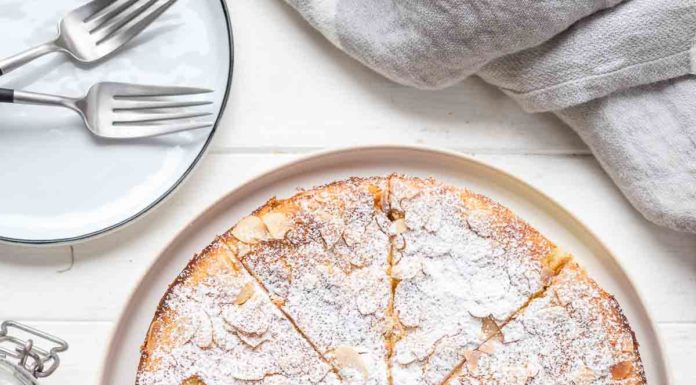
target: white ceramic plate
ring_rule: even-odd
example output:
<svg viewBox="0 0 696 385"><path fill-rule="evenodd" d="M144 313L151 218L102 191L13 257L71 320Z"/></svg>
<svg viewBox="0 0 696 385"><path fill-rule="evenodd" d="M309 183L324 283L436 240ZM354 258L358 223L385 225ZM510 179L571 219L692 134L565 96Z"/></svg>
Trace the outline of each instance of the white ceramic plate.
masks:
<svg viewBox="0 0 696 385"><path fill-rule="evenodd" d="M232 191L204 212L184 229L164 250L153 264L134 292L123 313L111 339L101 377L101 385L133 384L140 356L139 350L158 304L166 289L193 256L240 219L264 203L272 196L285 197L292 196L298 187L311 187L351 176L385 175L395 172L418 176L431 176L458 186L465 186L490 197L509 207L560 246L573 253L580 262L603 287L616 296L637 335L649 385L668 385L670 381L656 330L635 287L607 248L582 224L572 215L540 192L518 179L479 161L453 153L416 147L400 147L382 146L357 148L333 151L311 156L285 165L258 177Z"/></svg>
<svg viewBox="0 0 696 385"><path fill-rule="evenodd" d="M215 128L179 133L162 137L121 142L95 138L84 128L79 117L70 111L48 107L0 105L0 237L0 241L36 244L72 242L100 234L129 222L155 206L180 184L203 154L214 132ZM105 81L203 87L216 90L205 97L215 102L209 109L218 121L227 99L231 79L233 56L231 29L224 0L179 0L175 5L113 57L95 65L78 64L59 54L45 57L0 78L0 87L80 97L94 82ZM6 57L55 37L58 22L64 14L82 4L86 0L56 0L46 1L2 0L0 4L0 57Z"/></svg>

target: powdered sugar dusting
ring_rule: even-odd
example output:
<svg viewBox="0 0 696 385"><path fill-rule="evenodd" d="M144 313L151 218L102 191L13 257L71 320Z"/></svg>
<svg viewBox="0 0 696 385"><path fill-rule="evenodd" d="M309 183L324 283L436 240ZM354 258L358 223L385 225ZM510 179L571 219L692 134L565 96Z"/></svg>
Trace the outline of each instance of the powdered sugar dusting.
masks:
<svg viewBox="0 0 696 385"><path fill-rule="evenodd" d="M377 206L380 194L386 187L384 179L354 180L306 193L281 204L271 213L284 212L294 224L283 239L253 244L241 260L256 276L298 328L333 365L346 382L360 384L387 385L386 359L387 351L384 336L390 326L386 314L391 288L387 273L389 238L382 229L389 226L387 217ZM240 241L232 239L231 244Z"/></svg>
<svg viewBox="0 0 696 385"><path fill-rule="evenodd" d="M539 298L535 299L518 315L502 329L502 340L495 340L488 344L487 353L482 353L475 364L464 364L461 373L448 385L549 385L553 384L584 385L624 385L643 384L645 379L633 336L615 300L600 288L575 265L569 265L556 277L548 290Z"/></svg>
<svg viewBox="0 0 696 385"><path fill-rule="evenodd" d="M470 203L461 191L429 181L397 177L392 177L390 185L390 205L392 210L405 221L405 229L396 234L397 249L393 276L400 280L395 293L395 311L403 330L394 350L393 377L396 384L421 383L439 385L464 358L463 353L480 345L487 337L482 331L482 319L491 316L502 324L533 295L543 289L542 270L542 258L551 251L550 246L538 248L536 244L530 246L524 227L511 221L504 227L498 228L495 206L482 204L472 193Z"/></svg>
<svg viewBox="0 0 696 385"><path fill-rule="evenodd" d="M151 338L154 342L145 369L140 372L137 381L137 385L164 385L183 384L185 380L194 378L206 385L291 384L301 385L310 384L337 384L338 380L330 369L304 340L294 331L292 326L269 300L261 288L256 285L252 277L244 272L240 264L235 269L215 268L217 274L211 274L199 281L194 276L189 276L173 287L163 303L164 309L160 316L168 319L174 328L158 330ZM208 254L199 257L203 263L219 264L223 258L234 258L218 245L208 249ZM241 290L248 284L254 285L253 295L241 305L235 304L235 299ZM207 264L206 269L211 272L211 267Z"/></svg>
<svg viewBox="0 0 696 385"><path fill-rule="evenodd" d="M355 178L306 191L284 201L273 200L244 219L192 261L167 294L151 328L136 385L442 385L644 385L636 343L616 303L572 263L555 275L566 259L559 255L554 245L506 209L484 197L429 180L394 175L386 178Z"/></svg>

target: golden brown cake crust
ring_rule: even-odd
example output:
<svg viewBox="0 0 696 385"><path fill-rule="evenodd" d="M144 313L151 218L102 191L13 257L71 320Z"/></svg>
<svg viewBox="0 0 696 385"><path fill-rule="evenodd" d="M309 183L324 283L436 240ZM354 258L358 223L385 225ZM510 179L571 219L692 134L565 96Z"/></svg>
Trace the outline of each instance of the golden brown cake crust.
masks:
<svg viewBox="0 0 696 385"><path fill-rule="evenodd" d="M183 270L169 287L161 299L154 315L144 343L141 347L141 358L139 364L138 372L142 372L147 370L156 363L150 358L155 346L162 347L170 346L173 341L166 341L164 337L166 332L163 330L172 323L171 310L166 303L172 296L172 291L177 287L184 285L196 285L203 279L202 274L213 274L218 271L226 259L218 257L219 249L224 246L216 240L209 245L202 251L191 259Z"/></svg>
<svg viewBox="0 0 696 385"><path fill-rule="evenodd" d="M302 191L287 199L272 198L193 258L167 291L156 312L143 347L136 385L189 385L184 375L153 379L159 362L177 354L177 360L190 360L190 354L199 354L198 362L212 360L209 349L192 349L190 332L178 332L184 323L170 303L182 304L182 289L194 291L211 284L210 278L234 276L232 297L243 296L244 287L253 284L265 313L273 313L274 338L286 339L285 345L294 346L313 368L296 374L266 375L244 383L264 385L325 384L375 385L448 384L484 385L504 383L463 382L466 367L474 350L535 298L549 293L549 286L558 285L559 273L576 269L569 256L505 207L484 196L432 180L395 175L385 177L353 178ZM456 320L445 317L414 322L416 314L440 311L436 301L431 309L417 293L432 289L446 297L450 289L426 278L459 262L457 276L450 271L441 276L453 284L472 282L472 295L446 308L462 316ZM605 302L617 306L606 314L613 321L606 327L628 332L636 352L631 365L613 369L626 380L611 385L641 385L645 381L634 335L614 298L602 291ZM228 385L209 374L189 376L194 385ZM512 278L506 293L496 289L499 269ZM427 334L449 326L450 321L460 323L459 329L448 332L453 338ZM234 368L254 377L259 368ZM268 345L269 354L281 352L281 347ZM242 340L253 337L236 330ZM460 248L442 253L451 244ZM238 358L245 352L231 348ZM272 359L263 363L270 369L274 364Z"/></svg>

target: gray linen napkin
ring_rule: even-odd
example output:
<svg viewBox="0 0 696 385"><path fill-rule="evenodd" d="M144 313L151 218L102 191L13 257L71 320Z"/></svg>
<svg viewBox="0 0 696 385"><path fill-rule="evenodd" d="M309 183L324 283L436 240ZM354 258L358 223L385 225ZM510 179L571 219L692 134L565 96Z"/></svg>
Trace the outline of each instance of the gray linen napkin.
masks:
<svg viewBox="0 0 696 385"><path fill-rule="evenodd" d="M696 37L696 0L629 0L607 11L600 12L581 20L563 33L540 45L516 54L507 56L490 63L478 73L486 81L497 86L520 103L529 112L556 110L607 95L617 90L678 77L694 72L692 56Z"/></svg>
<svg viewBox="0 0 696 385"><path fill-rule="evenodd" d="M313 25L338 47L374 70L399 83L420 88L439 88L454 84L474 74L499 87L529 112L552 111L578 132L610 175L637 209L651 221L677 230L696 232L696 80L691 75L696 74L696 0L488 0L287 0Z"/></svg>
<svg viewBox="0 0 696 385"><path fill-rule="evenodd" d="M689 76L621 91L602 98L556 112L559 117L574 128L597 156L598 160L630 201L648 219L658 224L682 231L696 232L696 77Z"/></svg>

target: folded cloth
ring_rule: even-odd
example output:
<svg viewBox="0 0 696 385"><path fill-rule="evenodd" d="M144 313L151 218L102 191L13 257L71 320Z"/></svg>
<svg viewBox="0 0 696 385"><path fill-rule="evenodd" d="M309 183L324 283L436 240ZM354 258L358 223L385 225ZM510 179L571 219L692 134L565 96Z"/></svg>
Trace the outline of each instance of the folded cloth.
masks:
<svg viewBox="0 0 696 385"><path fill-rule="evenodd" d="M524 109L531 112L555 110L585 102L626 88L673 78L696 72L696 0L630 0L604 12L600 12L581 20L563 33L536 47L498 59L479 71L479 75L488 82L497 86L520 103Z"/></svg>
<svg viewBox="0 0 696 385"><path fill-rule="evenodd" d="M573 127L593 151L604 168L621 189L632 204L648 219L658 224L679 230L696 233L696 77L691 76L642 86L614 93L608 96L555 112L559 117Z"/></svg>
<svg viewBox="0 0 696 385"><path fill-rule="evenodd" d="M372 69L401 84L429 89L452 85L474 74L499 87L529 111L552 111L576 130L588 144L599 161L637 209L652 221L678 230L696 232L696 86L691 75L696 74L696 0L521 0L513 2L506 0L286 0L337 46Z"/></svg>
<svg viewBox="0 0 696 385"><path fill-rule="evenodd" d="M513 3L507 0L287 0L313 25L338 47L381 74L397 82L421 88L439 88L454 84L473 74L491 60L541 44L585 16L618 3L623 0L521 0Z"/></svg>

